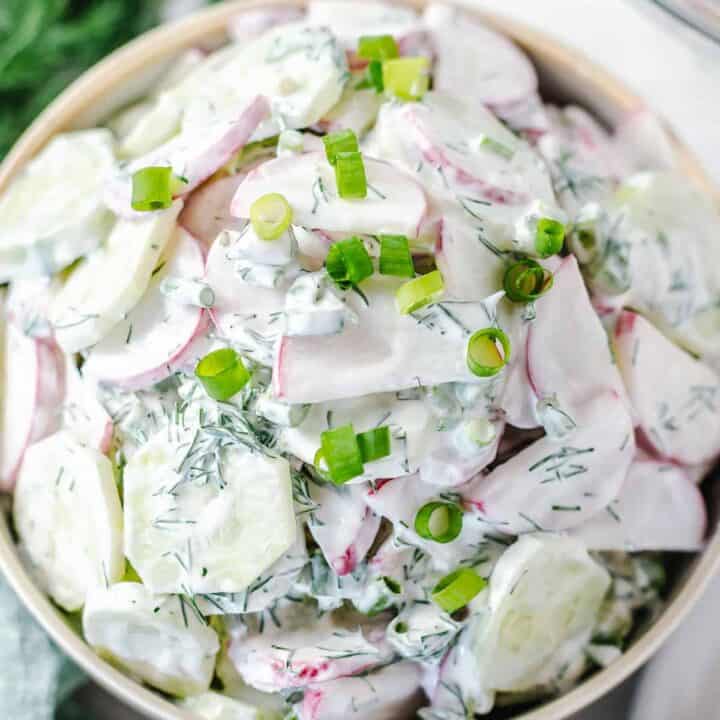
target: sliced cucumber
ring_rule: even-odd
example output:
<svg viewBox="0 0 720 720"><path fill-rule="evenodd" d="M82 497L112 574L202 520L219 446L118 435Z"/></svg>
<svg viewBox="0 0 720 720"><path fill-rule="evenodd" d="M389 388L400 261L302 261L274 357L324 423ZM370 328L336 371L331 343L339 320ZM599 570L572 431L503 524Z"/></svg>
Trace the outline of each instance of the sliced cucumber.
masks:
<svg viewBox="0 0 720 720"><path fill-rule="evenodd" d="M26 167L0 199L0 224L3 228L0 244L0 283L28 274L53 274L94 249L105 239L112 223L112 215L104 206L102 200L102 182L115 166L112 135L108 130L94 129L58 135Z"/></svg>
<svg viewBox="0 0 720 720"><path fill-rule="evenodd" d="M182 206L182 202L176 202L171 209L157 213L151 213L139 220L119 220L109 237L106 246L89 257L72 273L52 304L50 316L58 343L68 353L79 351L95 344L109 333L138 303L147 289L157 264L176 227L176 220Z"/></svg>
<svg viewBox="0 0 720 720"><path fill-rule="evenodd" d="M126 554L147 586L154 592L240 593L287 551L295 540L296 530L289 467L286 460L251 452L239 443L221 449L212 428L191 428L177 428L177 434L161 431L134 454L125 469L124 478L126 527L125 540ZM217 471L191 479L194 467L207 461Z"/></svg>
<svg viewBox="0 0 720 720"><path fill-rule="evenodd" d="M544 684L558 672L564 662L578 654L589 641L600 607L611 582L609 574L590 557L582 544L570 538L546 534L524 535L502 555L490 577L487 615L480 615L470 628L480 682L487 690L520 691Z"/></svg>
<svg viewBox="0 0 720 720"><path fill-rule="evenodd" d="M217 635L193 608L191 601L182 596L169 597L153 595L141 584L125 582L102 589L98 589L89 594L83 614L83 632L88 643L103 657L146 683L171 695L182 697L203 693L209 689L219 644Z"/></svg>
<svg viewBox="0 0 720 720"><path fill-rule="evenodd" d="M60 606L71 612L81 608L89 591L120 580L124 574L125 564L122 548L122 511L110 461L98 451L82 445L69 434L61 431L31 446L25 454L14 497L14 520L21 542L42 585Z"/></svg>

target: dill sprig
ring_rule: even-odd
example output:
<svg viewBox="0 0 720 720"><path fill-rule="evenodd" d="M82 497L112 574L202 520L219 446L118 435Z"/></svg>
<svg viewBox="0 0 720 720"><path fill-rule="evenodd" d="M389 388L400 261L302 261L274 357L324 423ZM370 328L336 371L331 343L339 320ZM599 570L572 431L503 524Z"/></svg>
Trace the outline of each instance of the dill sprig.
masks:
<svg viewBox="0 0 720 720"><path fill-rule="evenodd" d="M6 154L19 135L60 92L83 72L119 46L158 22L161 5L160 0L17 0L4 0L0 5L0 158Z"/></svg>

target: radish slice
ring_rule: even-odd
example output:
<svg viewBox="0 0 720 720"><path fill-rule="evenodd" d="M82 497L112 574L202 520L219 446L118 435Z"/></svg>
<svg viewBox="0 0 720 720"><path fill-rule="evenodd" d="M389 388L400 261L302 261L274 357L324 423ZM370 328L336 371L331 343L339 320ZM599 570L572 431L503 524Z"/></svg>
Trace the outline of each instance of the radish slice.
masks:
<svg viewBox="0 0 720 720"><path fill-rule="evenodd" d="M493 324L497 297L492 297L483 302L459 302L447 301L424 308L412 315L401 315L395 306L395 292L400 283L396 278L376 275L364 282L362 289L368 300L369 306L355 293L346 294L347 305L358 315L359 323L346 328L342 334L322 337L282 337L277 351L273 378L275 395L280 399L293 403L313 403L403 389L420 385L429 386L448 382L493 383L472 375L466 364L466 345L470 333ZM328 375L327 368L334 368Z"/></svg>
<svg viewBox="0 0 720 720"><path fill-rule="evenodd" d="M435 254L437 266L442 272L448 294L454 297L478 301L501 289L507 262L487 244L482 242L483 236L482 230L457 211L450 211L443 216L440 239Z"/></svg>
<svg viewBox="0 0 720 720"><path fill-rule="evenodd" d="M545 112L549 125L548 129L537 141L537 149L546 160L553 176L553 184L564 207L573 217L584 204L594 201L607 201L614 186L614 179L625 176L628 171L624 157L617 152L607 131L603 128L585 111L577 107L571 106L563 109L548 107Z"/></svg>
<svg viewBox="0 0 720 720"><path fill-rule="evenodd" d="M632 422L622 400L611 390L587 399L574 417L576 428L560 442L544 437L518 453L484 477L478 477L462 494L466 503L478 511L481 518L504 532L514 534L545 530L557 531L577 526L603 509L616 498L622 486L635 451Z"/></svg>
<svg viewBox="0 0 720 720"><path fill-rule="evenodd" d="M143 217L148 214L133 210L131 206L132 186L132 176L137 170L152 166L170 166L176 176L184 178L187 182L183 183L178 196L185 196L230 160L235 153L246 144L257 127L269 114L270 108L265 97L258 95L235 112L234 120L215 123L204 127L188 130L147 154L133 161L123 169L122 173L111 179L106 188L105 201L114 212L122 217L131 218Z"/></svg>
<svg viewBox="0 0 720 720"><path fill-rule="evenodd" d="M241 12L235 17L231 19L228 25L228 33L233 41L241 43L247 43L275 26L300 20L303 16L302 9L292 6L274 5L270 7L250 9Z"/></svg>
<svg viewBox="0 0 720 720"><path fill-rule="evenodd" d="M529 325L527 336L527 363L529 380L533 391L539 400L556 398L558 407L571 416L600 391L611 390L621 398L626 398L625 389L612 357L607 336L590 302L586 288L574 257L570 256L563 260L554 275L553 288L536 302L537 319Z"/></svg>
<svg viewBox="0 0 720 720"><path fill-rule="evenodd" d="M143 297L166 246L175 232L177 218L182 206L182 201L176 201L171 208L159 213L151 213L136 221L118 220L105 246L89 257L75 269L53 301L50 317L58 344L67 353L77 352L96 344L128 315Z"/></svg>
<svg viewBox="0 0 720 720"><path fill-rule="evenodd" d="M380 519L367 506L364 500L364 489L359 485L337 488L329 484L313 484L310 489L311 498L319 507L312 513L308 527L326 559L338 576L343 576L353 572L363 560L374 540L380 525Z"/></svg>
<svg viewBox="0 0 720 720"><path fill-rule="evenodd" d="M613 137L614 150L617 155L624 158L632 167L633 172L652 170L672 170L678 165L671 139L665 127L659 118L647 108L642 108L622 119L616 128Z"/></svg>
<svg viewBox="0 0 720 720"><path fill-rule="evenodd" d="M511 358L506 370L506 383L497 401L498 406L502 408L507 422L516 428L527 429L538 427L539 423L536 411L538 399L530 382L528 374L528 335L534 321L530 306L520 306L505 299L498 307L499 321L510 339L512 350Z"/></svg>
<svg viewBox="0 0 720 720"><path fill-rule="evenodd" d="M440 544L423 538L414 531L415 514L427 503L442 497L442 488L424 481L417 475L379 481L366 492L365 502L375 513L393 523L396 536L403 547L410 546L422 549L430 559L433 569L442 572L449 572L461 564L469 564L476 568L479 573L484 574L489 571L504 546L494 543L490 546L483 542L485 534L497 534L505 530L485 523L481 517L466 512L461 532L456 539L448 543ZM468 510L472 510L473 502L467 502L463 493L463 501L467 503ZM482 546L482 552L477 551Z"/></svg>
<svg viewBox="0 0 720 720"><path fill-rule="evenodd" d="M308 4L306 20L307 24L327 27L346 49L355 50L360 36L392 35L397 39L423 30L422 23L416 12L411 9L387 3L360 1L349 5L341 0L314 0Z"/></svg>
<svg viewBox="0 0 720 720"><path fill-rule="evenodd" d="M231 641L228 653L237 671L248 685L265 692L273 692L294 687L303 687L313 682L323 683L336 678L364 673L389 661L394 653L385 640L384 626L375 624L348 630L334 622L327 616L323 616L320 620L300 630L281 632L265 632L245 638L238 642Z"/></svg>
<svg viewBox="0 0 720 720"><path fill-rule="evenodd" d="M112 216L102 204L102 189L104 177L115 169L112 133L104 129L94 129L58 135L29 162L0 198L0 224L3 229L0 241L0 284L23 275L55 273L96 248L104 241L112 224Z"/></svg>
<svg viewBox="0 0 720 720"><path fill-rule="evenodd" d="M644 437L660 456L687 465L701 464L717 456L720 443L720 416L718 412L720 400L720 379L714 371L672 343L640 315L625 310L617 323L614 342L619 366Z"/></svg>
<svg viewBox="0 0 720 720"><path fill-rule="evenodd" d="M364 161L368 185L368 196L362 200L346 200L339 198L333 169L322 153L308 153L297 157L276 159L265 163L250 173L238 189L230 207L234 217L249 218L251 204L261 196L273 192L282 194L293 208L293 222L304 227L333 231L370 234L402 234L412 238L417 237L418 229L426 211L426 201L421 188L408 176L386 163L365 156Z"/></svg>
<svg viewBox="0 0 720 720"><path fill-rule="evenodd" d="M59 432L33 445L26 452L14 496L13 517L21 542L42 585L58 604L70 613L84 606L87 594L93 589L120 581L126 569L122 545L123 515L112 466L108 458L98 451L80 444L69 433Z"/></svg>
<svg viewBox="0 0 720 720"><path fill-rule="evenodd" d="M155 596L141 584L124 582L91 592L83 613L83 632L86 640L98 653L136 677L168 694L180 697L207 692L212 679L219 642L215 631L197 616L187 599L182 596Z"/></svg>
<svg viewBox="0 0 720 720"><path fill-rule="evenodd" d="M417 709L422 704L421 679L421 669L419 665L411 662L402 662L394 664L361 678L344 678L309 686L305 691L303 699L292 707L299 720L347 720L351 718L366 720L409 720L415 717Z"/></svg>
<svg viewBox="0 0 720 720"><path fill-rule="evenodd" d="M283 448L306 463L313 464L316 453L321 444L321 433L328 429L328 417L335 427L352 424L357 433L375 428L379 423L390 426L391 432L391 455L366 465L364 474L356 479L360 482L415 473L423 459L437 443L437 419L422 396L399 399L395 393L386 393L315 404L311 406L307 415L297 427L284 428L279 442Z"/></svg>
<svg viewBox="0 0 720 720"><path fill-rule="evenodd" d="M112 444L113 434L113 423L108 413L98 400L97 395L97 387L91 382L80 374L72 357L66 357L65 370L66 385L67 389L62 411L62 427L75 437L77 441L86 446L97 450L104 454L109 452Z"/></svg>
<svg viewBox="0 0 720 720"><path fill-rule="evenodd" d="M142 299L124 319L120 322L97 344L89 350L83 373L102 383L116 384L128 389L140 389L160 382L180 368L193 366L202 350L197 341L202 338L207 327L207 315L201 308L181 303L161 292L161 284L165 278L196 280L204 275L204 260L200 246L190 234L180 229L172 245L167 249Z"/></svg>
<svg viewBox="0 0 720 720"><path fill-rule="evenodd" d="M4 377L0 387L4 388L2 425L0 435L0 490L11 492L28 446L46 437L59 428L62 404L65 392L64 358L53 341L37 340L26 336L13 323L8 323L5 329L4 356Z"/></svg>
<svg viewBox="0 0 720 720"><path fill-rule="evenodd" d="M591 550L635 552L644 551L696 551L701 549L707 524L707 515L702 494L682 469L671 465L646 461L634 462L619 496L607 508L572 530L571 534L580 540Z"/></svg>
<svg viewBox="0 0 720 720"><path fill-rule="evenodd" d="M537 92L538 82L534 67L526 56L509 40L476 22L459 10L450 6L432 3L428 6L423 15L423 22L431 32L437 56L433 76L434 87L457 97L467 97L491 107L518 102Z"/></svg>
<svg viewBox="0 0 720 720"><path fill-rule="evenodd" d="M382 107L372 141L379 156L390 160L418 178L436 200L450 198L460 205L469 219L484 220L501 225L512 225L532 202L540 202L551 208L555 205L550 175L533 150L505 127L483 106L434 91L427 94L421 103L386 104ZM517 251L515 233L509 229L502 233L489 228L490 239L509 249Z"/></svg>
<svg viewBox="0 0 720 720"><path fill-rule="evenodd" d="M241 225L230 215L230 203L238 187L244 179L245 174L237 174L218 179L200 187L189 195L178 221L187 231L201 243L204 248L209 248L222 230L233 229Z"/></svg>

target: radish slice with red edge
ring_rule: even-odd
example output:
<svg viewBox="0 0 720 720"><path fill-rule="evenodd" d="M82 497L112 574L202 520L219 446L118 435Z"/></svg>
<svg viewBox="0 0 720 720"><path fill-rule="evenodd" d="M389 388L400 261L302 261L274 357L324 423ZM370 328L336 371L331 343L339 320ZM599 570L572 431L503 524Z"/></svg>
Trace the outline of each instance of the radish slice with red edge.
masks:
<svg viewBox="0 0 720 720"><path fill-rule="evenodd" d="M360 318L357 324L346 327L341 334L321 337L283 336L277 348L273 375L274 393L280 399L293 403L315 403L330 400L398 390L423 385L427 386L450 382L491 383L495 381L502 382L502 375L487 379L475 377L468 368L466 358L468 330L474 331L492 325L499 295L492 296L483 302L454 302L450 300L427 306L410 315L401 315L396 308L395 293L400 284L397 278L375 275L361 284L368 303L352 290L346 294L346 304Z"/></svg>
<svg viewBox="0 0 720 720"><path fill-rule="evenodd" d="M622 400L613 391L606 391L593 398L588 398L575 416L576 428L561 443L544 437L527 447L485 476L479 476L461 493L466 506L474 508L483 520L505 533L514 534L542 531L558 531L578 526L611 503L620 491L635 453L635 445L631 419Z"/></svg>
<svg viewBox="0 0 720 720"><path fill-rule="evenodd" d="M210 126L188 130L147 154L131 162L106 185L105 202L117 215L128 218L135 218L147 214L136 211L131 207L132 187L132 175L139 169L154 166L170 166L177 177L182 179L176 197L184 197L229 161L236 152L247 143L258 125L269 116L270 110L267 98L258 95L244 107L239 109L234 122L218 122Z"/></svg>
<svg viewBox="0 0 720 720"><path fill-rule="evenodd" d="M707 514L702 494L696 485L691 482L684 470L676 466L655 462L633 462L625 483L618 497L607 508L572 530L571 534L582 541L590 550L631 552L652 551L674 552L681 551L693 552L701 549L707 525Z"/></svg>
<svg viewBox="0 0 720 720"><path fill-rule="evenodd" d="M638 419L643 438L659 457L686 465L700 464L717 456L720 445L720 378L715 372L670 341L643 317L626 310L617 321L614 343L618 364Z"/></svg>
<svg viewBox="0 0 720 720"><path fill-rule="evenodd" d="M4 389L0 438L0 491L12 491L27 447L55 432L60 426L62 405L65 392L65 380L64 361L62 354L53 341L33 339L25 335L13 323L8 323L5 330L4 355L4 377L1 385Z"/></svg>
<svg viewBox="0 0 720 720"><path fill-rule="evenodd" d="M178 369L191 367L202 353L201 341L207 327L208 317L202 308L185 304L161 292L161 284L165 278L196 280L204 275L204 263L201 248L195 239L184 230L179 230L160 262L142 299L123 321L89 351L83 370L84 374L102 383L119 385L127 389L139 389L148 387L163 380Z"/></svg>
<svg viewBox="0 0 720 720"><path fill-rule="evenodd" d="M570 256L563 259L555 272L552 289L535 302L537 318L529 324L527 332L527 368L531 388L539 401L556 398L556 405L571 416L576 412L592 397L602 391L611 391L627 403L624 386L611 352L607 335L593 309L583 280L574 257Z"/></svg>
<svg viewBox="0 0 720 720"><path fill-rule="evenodd" d="M428 6L423 15L423 23L431 32L436 54L436 61L433 76L434 88L461 97L469 97L492 108L518 102L535 93L538 85L537 75L531 62L511 41L468 17L461 11L450 6L432 3Z"/></svg>
<svg viewBox="0 0 720 720"><path fill-rule="evenodd" d="M218 179L207 183L190 194L186 201L185 206L179 217L178 223L201 243L204 248L209 248L222 230L230 229L238 229L243 225L230 215L230 203L238 187L244 179L245 174L237 174Z"/></svg>
<svg viewBox="0 0 720 720"><path fill-rule="evenodd" d="M421 688L421 669L418 664L410 662L403 662L390 665L363 677L339 679L308 686L302 699L292 707L299 720L343 720L355 716L368 720L409 720L416 717L416 712L423 699Z"/></svg>
<svg viewBox="0 0 720 720"><path fill-rule="evenodd" d="M313 500L319 507L312 515L308 527L313 537L320 547L328 563L334 570L338 576L344 576L354 571L363 560L374 540L380 525L380 518L373 513L364 501L364 488L358 485L339 488L326 484L311 484L310 493Z"/></svg>
<svg viewBox="0 0 720 720"><path fill-rule="evenodd" d="M339 197L333 167L328 163L324 154L312 152L295 157L286 157L270 160L248 174L234 196L231 207L232 214L239 218L250 218L250 206L259 198L270 193L282 194L293 209L293 223L311 229L367 234L400 234L412 238L417 237L419 227L426 213L426 201L423 191L412 178L389 164L366 156L363 157L368 186L367 196L360 200L347 200Z"/></svg>

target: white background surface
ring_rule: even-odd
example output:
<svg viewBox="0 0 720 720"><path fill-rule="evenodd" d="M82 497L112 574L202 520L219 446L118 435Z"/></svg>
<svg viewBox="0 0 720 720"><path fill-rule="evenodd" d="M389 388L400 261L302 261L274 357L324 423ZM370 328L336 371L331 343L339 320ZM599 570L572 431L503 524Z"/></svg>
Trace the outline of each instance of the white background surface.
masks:
<svg viewBox="0 0 720 720"><path fill-rule="evenodd" d="M694 151L720 186L720 48L664 16L644 0L465 0L466 4L505 14L539 27L580 50L621 78L672 125L678 134ZM720 582L716 582L699 608L645 673L631 720L712 720L720 717L720 653L713 657L712 613L720 604ZM630 718L631 700L638 681L634 678L573 720L625 720ZM81 692L88 711L103 720L139 720L139 716L126 709L98 689L91 687ZM183 0L186 5L194 4L194 0Z"/></svg>

